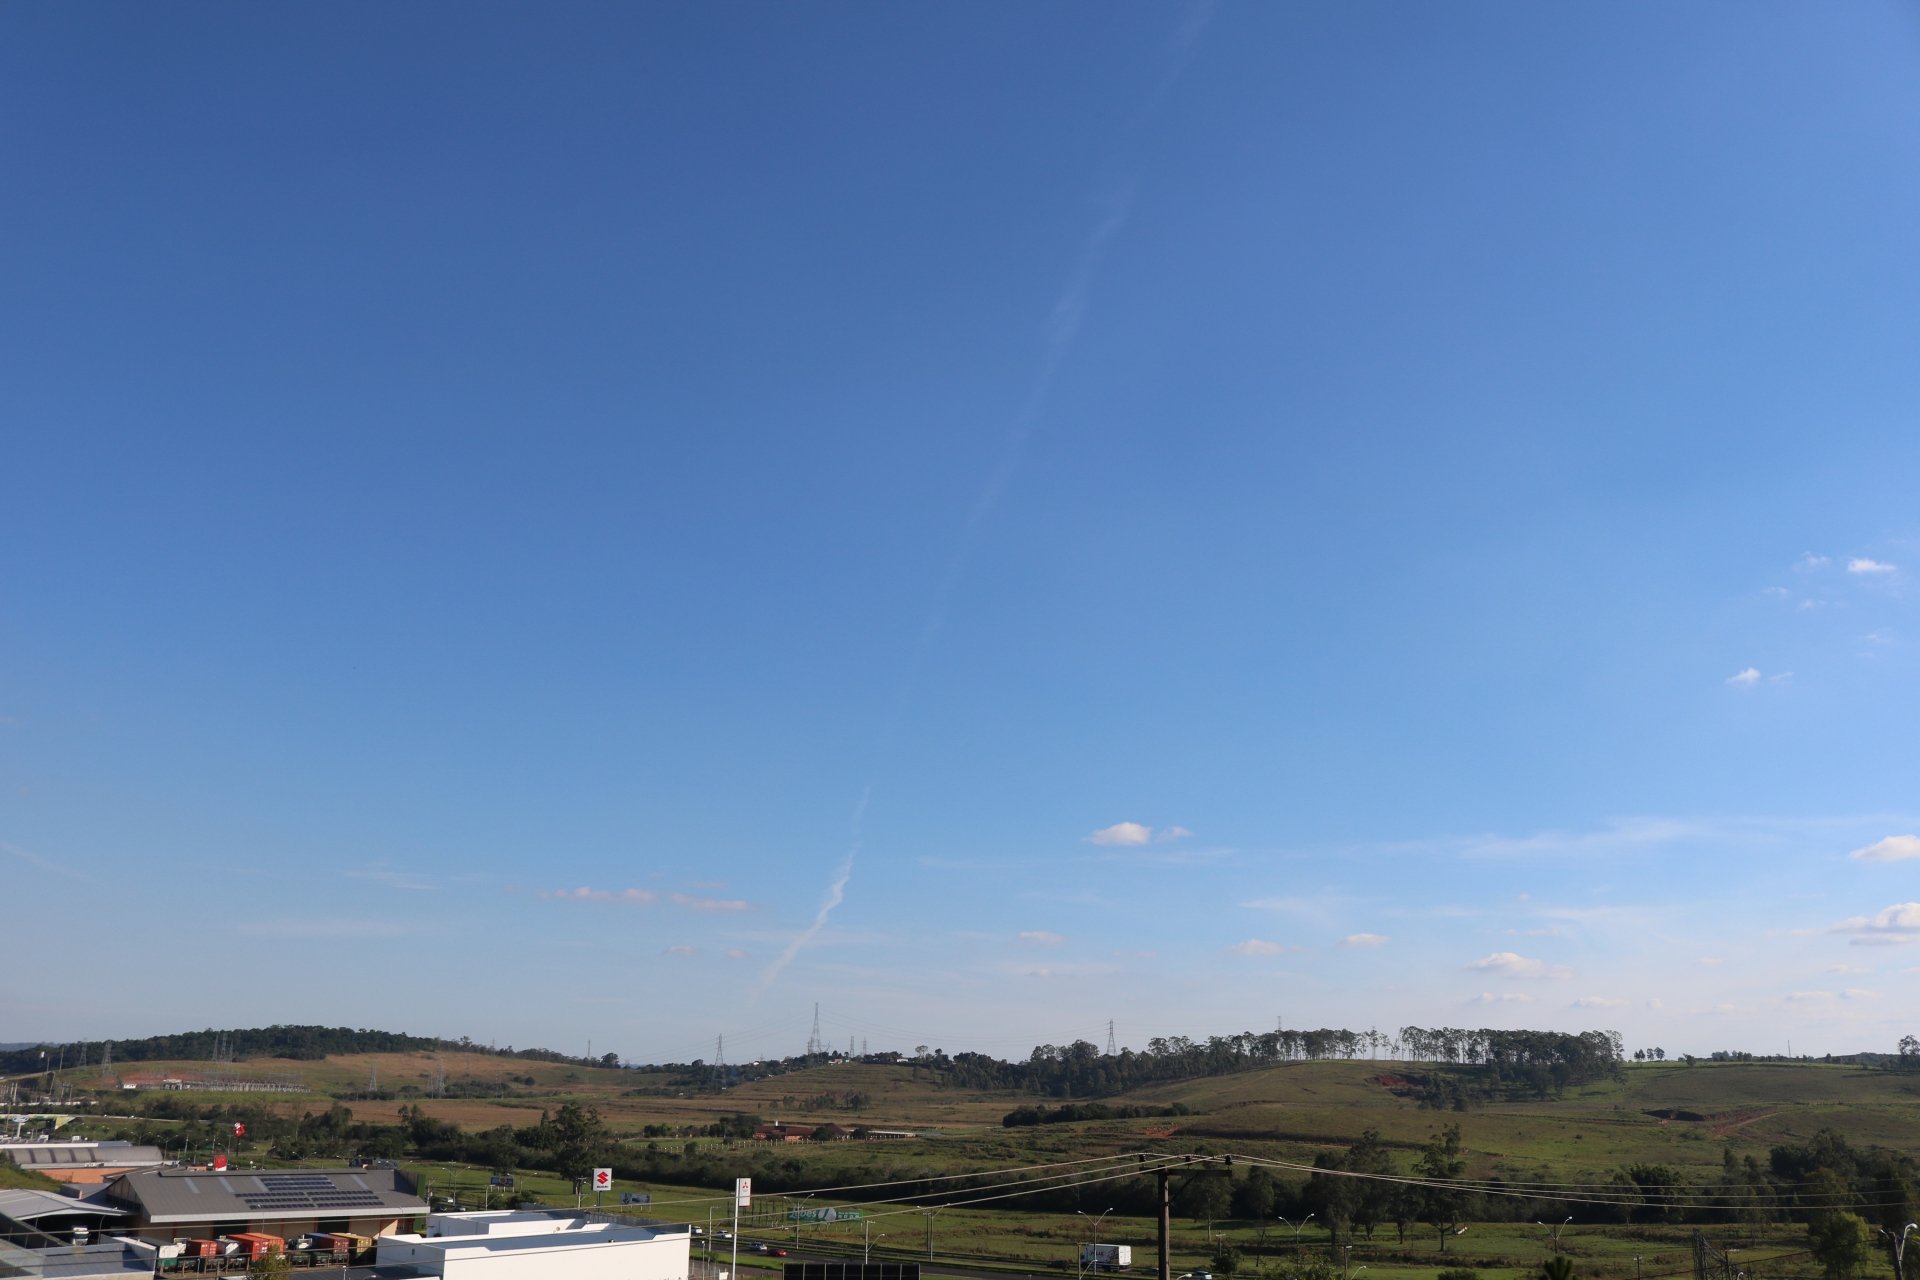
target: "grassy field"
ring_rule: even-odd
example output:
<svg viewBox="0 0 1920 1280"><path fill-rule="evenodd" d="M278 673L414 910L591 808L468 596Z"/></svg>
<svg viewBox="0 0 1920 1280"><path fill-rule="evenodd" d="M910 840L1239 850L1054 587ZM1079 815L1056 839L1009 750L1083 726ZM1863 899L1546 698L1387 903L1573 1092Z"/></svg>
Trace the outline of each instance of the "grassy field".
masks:
<svg viewBox="0 0 1920 1280"><path fill-rule="evenodd" d="M404 1103L470 1130L526 1125L569 1100L595 1107L622 1141L641 1144L643 1126L699 1127L736 1112L790 1121L909 1129L928 1136L904 1143L784 1143L777 1152L821 1203L833 1203L832 1189L1138 1152L1219 1154L1305 1166L1321 1151L1345 1149L1367 1129L1378 1130L1405 1171L1419 1146L1444 1124L1460 1125L1469 1179L1602 1182L1625 1164L1671 1165L1691 1180L1706 1181L1720 1169L1723 1149L1765 1160L1769 1148L1832 1128L1858 1147L1877 1145L1920 1156L1920 1079L1836 1065L1748 1063L1634 1064L1620 1081L1573 1090L1554 1100L1489 1104L1466 1112L1429 1112L1395 1091L1397 1064L1365 1061L1301 1063L1147 1089L1111 1102L1191 1108L1185 1117L1003 1129L1000 1117L1032 1098L943 1088L927 1074L903 1065L835 1064L739 1086L720 1094L676 1094L666 1076L468 1053L355 1055L318 1062L250 1062L243 1069L258 1076L299 1075L308 1094L231 1094L225 1099L293 1115L330 1106L334 1092L411 1086L420 1094L391 1101L348 1101L357 1120L393 1121ZM1475 1223L1442 1254L1434 1231L1423 1227L1401 1242L1391 1226L1337 1254L1317 1223L1295 1236L1278 1223L1175 1221L1173 1244L1177 1272L1205 1264L1217 1243L1244 1249L1247 1272L1283 1279L1306 1258L1329 1260L1350 1280L1365 1268L1368 1280L1428 1280L1441 1267L1465 1264L1492 1280L1532 1275L1552 1243L1544 1226ZM869 1217L858 1228L789 1225L787 1197L762 1198L748 1216L748 1234L787 1245L865 1248L870 1232L876 1256L924 1258L930 1229L936 1256L978 1255L1025 1266L1068 1266L1090 1224L1074 1215L1018 1213L985 1206L928 1213L919 1206L862 1205ZM1691 1232L1683 1228L1571 1226L1558 1244L1594 1280L1692 1275ZM1800 1227L1781 1226L1772 1237L1734 1240L1741 1277L1790 1280L1812 1273ZM727 1198L713 1189L658 1185L621 1187L653 1195L646 1216L705 1224L728 1219ZM493 1202L482 1170L425 1164L411 1169L435 1197L455 1194L464 1206ZM1101 1240L1133 1244L1136 1265L1152 1261L1154 1223L1113 1215L1102 1224ZM551 1176L523 1172L512 1198L573 1205L572 1190ZM471 1099L426 1097L441 1074L450 1086L471 1082L506 1086L510 1097ZM750 1141L668 1138L668 1150L693 1140L709 1153L765 1151ZM863 1110L808 1109L806 1099L853 1092L867 1096ZM138 1073L195 1072L198 1064L141 1064Z"/></svg>

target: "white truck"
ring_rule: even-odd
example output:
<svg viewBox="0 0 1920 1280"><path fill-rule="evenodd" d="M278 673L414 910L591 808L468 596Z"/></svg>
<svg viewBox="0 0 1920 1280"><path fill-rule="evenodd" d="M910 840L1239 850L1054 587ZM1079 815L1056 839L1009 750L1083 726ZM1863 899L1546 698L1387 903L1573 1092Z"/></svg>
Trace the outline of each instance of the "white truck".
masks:
<svg viewBox="0 0 1920 1280"><path fill-rule="evenodd" d="M1105 1271L1122 1271L1132 1266L1132 1253L1130 1245L1112 1244L1083 1244L1080 1256L1080 1266L1082 1270Z"/></svg>

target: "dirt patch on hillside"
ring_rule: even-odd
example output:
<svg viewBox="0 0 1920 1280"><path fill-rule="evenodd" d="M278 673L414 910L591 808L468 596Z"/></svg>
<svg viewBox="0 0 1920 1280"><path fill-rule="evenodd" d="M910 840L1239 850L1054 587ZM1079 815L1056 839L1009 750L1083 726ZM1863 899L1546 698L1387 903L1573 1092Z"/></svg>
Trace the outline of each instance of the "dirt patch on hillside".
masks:
<svg viewBox="0 0 1920 1280"><path fill-rule="evenodd" d="M1751 1124L1774 1116L1778 1111L1751 1109L1724 1113L1715 1117L1711 1130L1715 1137L1724 1138Z"/></svg>

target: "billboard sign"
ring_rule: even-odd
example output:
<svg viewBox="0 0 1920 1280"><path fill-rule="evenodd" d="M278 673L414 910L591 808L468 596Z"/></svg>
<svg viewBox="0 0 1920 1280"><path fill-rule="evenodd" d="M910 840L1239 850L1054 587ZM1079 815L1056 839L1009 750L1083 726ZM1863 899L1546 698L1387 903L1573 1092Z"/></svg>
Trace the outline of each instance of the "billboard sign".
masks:
<svg viewBox="0 0 1920 1280"><path fill-rule="evenodd" d="M613 1183L612 1170L606 1167L594 1168L592 1175L592 1188L597 1192L601 1192L611 1189Z"/></svg>

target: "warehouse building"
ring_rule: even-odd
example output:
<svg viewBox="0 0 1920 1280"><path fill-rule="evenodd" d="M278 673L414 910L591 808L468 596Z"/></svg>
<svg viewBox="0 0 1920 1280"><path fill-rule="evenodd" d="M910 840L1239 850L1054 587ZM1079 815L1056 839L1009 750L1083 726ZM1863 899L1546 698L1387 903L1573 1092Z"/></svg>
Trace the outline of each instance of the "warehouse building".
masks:
<svg viewBox="0 0 1920 1280"><path fill-rule="evenodd" d="M409 1229L428 1209L408 1179L396 1169L360 1169L260 1171L255 1172L166 1169L130 1172L110 1181L97 1198L129 1212L123 1231L151 1241L228 1236L249 1231L285 1237L316 1233L345 1233L373 1237Z"/></svg>
<svg viewBox="0 0 1920 1280"><path fill-rule="evenodd" d="M587 1215L558 1212L508 1212L433 1214L423 1235L389 1235L377 1241L377 1268L406 1268L414 1274L448 1280L689 1280L691 1235L689 1227L653 1227L597 1220Z"/></svg>
<svg viewBox="0 0 1920 1280"><path fill-rule="evenodd" d="M156 1147L120 1141L96 1142L40 1142L0 1143L0 1153L21 1168L42 1174L56 1181L71 1183L103 1183L123 1173L139 1169L158 1168L164 1163L161 1151Z"/></svg>

